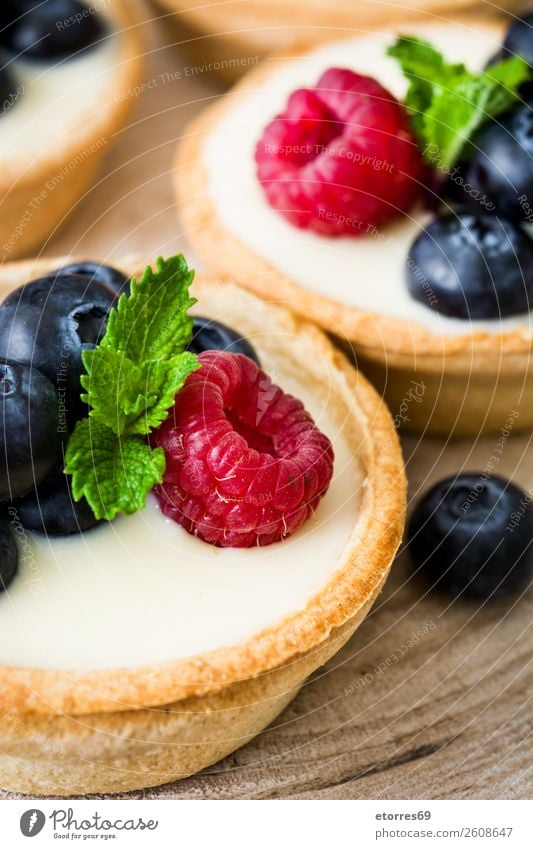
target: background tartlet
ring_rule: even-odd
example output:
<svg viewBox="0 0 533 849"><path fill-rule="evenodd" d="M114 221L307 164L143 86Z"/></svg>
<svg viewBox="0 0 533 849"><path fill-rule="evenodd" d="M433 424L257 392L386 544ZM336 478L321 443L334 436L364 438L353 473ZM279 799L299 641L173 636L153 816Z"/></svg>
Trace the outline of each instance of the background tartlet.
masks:
<svg viewBox="0 0 533 849"><path fill-rule="evenodd" d="M155 5L165 17L165 21L174 24L175 35L199 67L212 66L212 70L228 80L236 80L268 54L282 51L298 42L312 43L386 27L409 20L437 18L449 21L466 12L477 13L482 16L519 10L524 5L517 0L495 3L484 0L382 0L313 0L287 4L284 0L245 0L206 4L201 0L154 0Z"/></svg>
<svg viewBox="0 0 533 849"><path fill-rule="evenodd" d="M269 261L249 247L225 225L210 194L209 175L203 156L204 146L215 128L229 117L233 108L252 96L251 92L266 86L273 75L291 61L290 57L272 58L268 63L247 73L244 79L231 90L230 95L209 106L189 125L178 150L175 166L175 186L185 231L199 255L218 274L235 276L242 284L263 298L282 303L331 334L352 354L382 392L394 412L400 408L412 380L418 381L423 390L419 403L413 404L407 427L417 432L461 436L499 431L511 410L517 411L516 428L527 429L533 425L533 371L531 367L531 332L527 322L496 332L468 328L446 336L436 333L416 321L406 321L346 304L299 284L276 265L274 243ZM469 17L460 26L484 31L496 46L503 30L501 22L486 23ZM316 48L311 46L291 52L297 59ZM422 28L422 37L431 38L431 25ZM417 24L409 24L409 32L417 33ZM405 33L406 24L396 29Z"/></svg>

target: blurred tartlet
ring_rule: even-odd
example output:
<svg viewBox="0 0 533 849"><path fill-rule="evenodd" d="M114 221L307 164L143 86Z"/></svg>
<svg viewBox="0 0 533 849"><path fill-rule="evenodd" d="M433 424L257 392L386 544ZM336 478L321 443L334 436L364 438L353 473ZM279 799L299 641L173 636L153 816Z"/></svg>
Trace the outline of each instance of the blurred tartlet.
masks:
<svg viewBox="0 0 533 849"><path fill-rule="evenodd" d="M142 38L137 19L129 4L121 0L111 3L98 0L80 11L80 4L64 4L62 15L72 11L78 14L57 20L57 5L50 18L44 3L20 15L3 8L3 20L9 14L10 25L2 30L0 44L5 62L2 70L3 110L0 120L0 192L2 199L2 215L0 221L0 252L4 261L20 257L41 246L71 212L94 181L100 164L114 137L122 127L135 101L133 90L142 75Z"/></svg>
<svg viewBox="0 0 533 849"><path fill-rule="evenodd" d="M331 174L332 155L318 135L331 132L332 119L320 118L313 85L323 86L332 101L340 96L332 76L355 73L356 85L370 85L359 74L369 74L402 101L408 84L394 60L385 53L399 32L427 39L453 62L464 62L481 70L501 46L502 26L465 18L464 23L409 24L390 31L330 43L278 59L248 73L229 94L208 108L187 127L176 158L175 183L184 229L203 262L219 274L233 273L242 284L262 297L286 305L330 333L355 352L359 363L383 390L394 415L400 413L406 428L443 435L466 435L502 429L511 413L517 429L533 426L533 373L531 367L531 320L528 312L510 317L466 320L434 309L411 296L404 278L411 245L432 218L419 204L403 210L396 199L394 220L357 229L358 218L309 212L317 178L309 149L315 139L318 154L326 152L317 168ZM365 155L347 147L351 166L366 165L367 198L386 190L387 169L404 180L406 171L376 154L376 139L370 138ZM291 178L269 170L268 143L292 134L300 119L302 147L281 151L303 165L301 186L290 185ZM330 143L338 162L343 150L335 148L347 125L338 117L341 135ZM424 179L413 170L405 185L425 185ZM336 189L335 177L325 176L323 192ZM341 234L328 235L337 222L344 225ZM378 103L388 94L364 94ZM310 230L306 216L316 215ZM293 120L287 109L303 115ZM351 224L355 235L346 235ZM359 119L353 118L356 134Z"/></svg>

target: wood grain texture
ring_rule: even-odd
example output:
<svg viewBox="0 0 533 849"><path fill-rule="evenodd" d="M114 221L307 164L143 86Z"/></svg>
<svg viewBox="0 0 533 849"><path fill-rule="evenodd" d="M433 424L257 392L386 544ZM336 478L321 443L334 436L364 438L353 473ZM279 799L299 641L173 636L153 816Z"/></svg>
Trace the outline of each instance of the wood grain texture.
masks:
<svg viewBox="0 0 533 849"><path fill-rule="evenodd" d="M406 555L402 552L373 611L344 649L310 679L286 711L258 738L206 772L173 785L130 794L126 798L310 798L319 799L468 798L531 798L533 788L531 739L533 682L531 673L533 600L531 594L514 602L483 607L450 601L432 592L412 571ZM166 27L152 23L147 81L158 80L138 98L136 114L109 156L104 175L42 252L46 255L72 253L113 258L132 251L147 257L186 248L186 236L176 223L170 173L174 149L187 119L217 94L217 82L201 72L192 73L178 46L165 46ZM509 434L502 445L499 437L456 443L410 437L403 440L412 503L433 480L461 469L484 470L496 455L495 472L512 476L524 487L533 487L533 456L530 436Z"/></svg>

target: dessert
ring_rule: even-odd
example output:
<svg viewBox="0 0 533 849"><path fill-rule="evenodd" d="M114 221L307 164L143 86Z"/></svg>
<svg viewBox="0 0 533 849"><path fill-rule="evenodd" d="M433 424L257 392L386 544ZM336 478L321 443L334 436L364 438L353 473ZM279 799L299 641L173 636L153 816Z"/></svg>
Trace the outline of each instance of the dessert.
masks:
<svg viewBox="0 0 533 849"><path fill-rule="evenodd" d="M7 500L0 530L0 546L8 552L1 578L7 589L0 594L0 703L4 718L0 732L0 768L3 786L23 792L69 795L120 790L157 784L187 775L217 760L259 732L288 703L307 675L341 647L364 617L383 584L402 534L405 500L403 464L392 420L376 393L314 327L232 285L209 279L195 279L191 289L202 324L193 343L194 320L187 318L189 273L181 258L173 258L130 285L130 298L112 301L105 329L95 321L81 363L74 357L83 395L74 420L69 417L66 450L67 480L42 472L26 494ZM289 466L279 462L275 487L270 467L263 479L250 462L226 482L218 504L223 513L243 511L236 526L241 529L261 491L266 502L284 497L287 516L309 497L300 528L269 529L274 538L240 540L250 547L233 547L227 534L206 543L198 514L187 514L194 527L186 528L161 512L159 500L168 486L194 482L188 459L204 458L199 443L211 420L209 405L194 408L196 385L215 396L214 380L224 389L225 429L235 444L235 428L250 447L248 460L265 462L266 448L277 456L282 447L276 434L276 416L283 413L305 435L295 455L307 470L303 482L283 476ZM102 362L115 359L114 343L127 359L137 364L158 347L161 365L174 363L166 378L179 384L176 416L164 390L141 391L136 409L103 395ZM61 289L59 269L72 267L69 259L4 264L0 279L8 310L16 297L26 305L31 281L53 278ZM228 396L233 380L263 380L259 420L245 418L242 395L235 410ZM115 452L112 481L100 453L120 432L119 447L143 452L142 476L131 463L125 476ZM184 345L199 347L209 318L223 349L205 352L175 351ZM181 415L195 415L200 425L195 438L177 432ZM88 275L82 307L94 302L105 284ZM262 369L242 351L224 352L230 330L232 345L251 346ZM159 320L143 324L146 286L151 286L150 308ZM171 309L172 333L166 333L167 315L156 306L181 302L181 309ZM120 262L115 273L139 279L139 268ZM165 268L180 285L159 287ZM89 462L84 454L87 432L95 437ZM12 566L13 538L18 552L18 572ZM242 498L242 488L252 471L253 485ZM87 508L93 513L93 527L85 531ZM175 454L181 436L188 456ZM237 457L218 452L218 459L234 463ZM205 486L197 479L202 499L209 496ZM257 393L246 396L251 409ZM45 284L35 287L37 301Z"/></svg>
<svg viewBox="0 0 533 849"><path fill-rule="evenodd" d="M181 47L186 46L198 67L213 71L233 80L247 72L251 66L270 53L284 51L292 45L304 42L318 43L341 34L356 34L376 30L409 20L456 19L466 12L474 12L484 17L504 12L503 5L477 0L389 0L385 3L374 0L340 0L334 4L327 0L313 0L312 4L301 2L288 4L282 0L242 0L238 3L228 1L208 6L200 0L156 0L156 6L175 23ZM506 0L505 11L514 12L524 7L521 0Z"/></svg>
<svg viewBox="0 0 533 849"><path fill-rule="evenodd" d="M21 3L9 2L2 4L0 48L7 61L0 77L0 187L2 197L2 218L0 224L0 250L4 260L11 260L42 244L62 223L94 180L97 169L114 136L125 122L133 99L124 96L138 81L141 71L141 40L135 16L123 0L111 3L99 0L91 5L68 0L63 3L50 2L26 5L21 15Z"/></svg>
<svg viewBox="0 0 533 849"><path fill-rule="evenodd" d="M177 154L175 181L184 226L199 256L222 276L234 268L241 283L266 299L285 303L354 350L359 364L385 393L393 412L399 410L414 379L423 389L419 403L410 405L408 428L455 436L498 430L512 409L518 411L517 428L532 426L530 274L531 237L514 218L497 223L491 187L467 182L463 172L476 164L467 153L492 128L525 108L520 95L531 74L526 62L518 55L487 65L502 47L502 26L466 18L460 23L409 23L398 30L328 43L251 71L229 96L208 108L188 128ZM399 153L391 144L383 114L394 102L401 104L427 168L423 176L407 135ZM370 76L387 94L375 93L366 118L358 122L355 101L363 98L361 78ZM398 179L402 185L401 203L390 186ZM526 193L529 170L522 175ZM386 139L377 142L382 126Z"/></svg>

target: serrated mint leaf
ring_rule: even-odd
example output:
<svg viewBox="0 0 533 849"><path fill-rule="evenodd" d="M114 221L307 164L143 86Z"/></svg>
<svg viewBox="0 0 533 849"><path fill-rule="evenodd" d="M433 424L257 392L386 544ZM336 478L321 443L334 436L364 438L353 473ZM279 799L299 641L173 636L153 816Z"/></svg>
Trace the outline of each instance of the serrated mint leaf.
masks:
<svg viewBox="0 0 533 849"><path fill-rule="evenodd" d="M108 348L99 347L93 350L84 351L82 357L86 372L81 378L81 384L85 391L81 396L82 401L90 405L90 417L97 420L108 427L117 435L122 435L129 431L130 425L136 421L145 409L147 388L143 376L142 369L123 354Z"/></svg>
<svg viewBox="0 0 533 849"><path fill-rule="evenodd" d="M427 82L431 85L439 83L445 79L460 78L466 71L464 64L460 63L453 64L445 62L443 55L428 42L417 37L411 36L399 36L395 44L388 48L387 54L399 61L404 75L416 83L421 82Z"/></svg>
<svg viewBox="0 0 533 849"><path fill-rule="evenodd" d="M142 377L146 390L146 403L142 413L129 426L130 433L147 434L153 429L159 426L167 417L169 410L174 404L175 397L181 388L187 376L198 367L198 361L196 356L188 352L184 352L167 360L156 360L148 361L143 364Z"/></svg>
<svg viewBox="0 0 533 849"><path fill-rule="evenodd" d="M452 91L443 90L439 97L435 98L423 116L422 122L426 144L426 152L430 154L430 159L439 167L449 168L458 160L465 145L476 130L486 118L490 93L488 87L479 79L468 77L457 83ZM454 115L454 123L450 124L450 115ZM437 155L431 155L433 151Z"/></svg>
<svg viewBox="0 0 533 849"><path fill-rule="evenodd" d="M165 456L162 449L153 449L140 437L120 438L104 425L89 417L78 422L68 444L65 461L65 471L72 476L72 492L76 502L85 497L97 519L113 520L118 513L131 514L144 508L147 494L154 485L161 482L165 467Z"/></svg>
<svg viewBox="0 0 533 849"><path fill-rule="evenodd" d="M513 95L511 100L509 100L509 92L517 92L519 87L524 83L524 64L529 72L528 77L532 72L522 57L516 56L501 61L488 68L483 75L496 83L496 85L491 86L489 100L488 109L494 117L500 112L508 108L519 96Z"/></svg>
<svg viewBox="0 0 533 849"><path fill-rule="evenodd" d="M158 258L156 272L147 267L139 283L132 281L130 294L121 296L116 309L111 311L105 334L98 347L83 353L83 361L86 372L81 378L81 399L89 405L89 417L77 423L67 445L65 471L72 476L72 491L76 501L85 496L97 519L112 519L118 513L131 513L143 508L148 491L163 479L165 456L162 449L152 450L145 437L164 421L188 375L198 367L198 357L184 350L192 335L192 320L187 311L195 301L188 294L193 275L182 255L167 260Z"/></svg>
<svg viewBox="0 0 533 849"><path fill-rule="evenodd" d="M413 128L425 157L431 165L447 172L459 159L470 139L482 124L508 108L519 98L519 88L530 76L531 71L524 59L517 57L503 60L486 71L478 73L469 72L462 63L448 63L441 54L427 42L414 36L400 36L387 53L398 60L404 74L410 82L405 102L409 111Z"/></svg>

